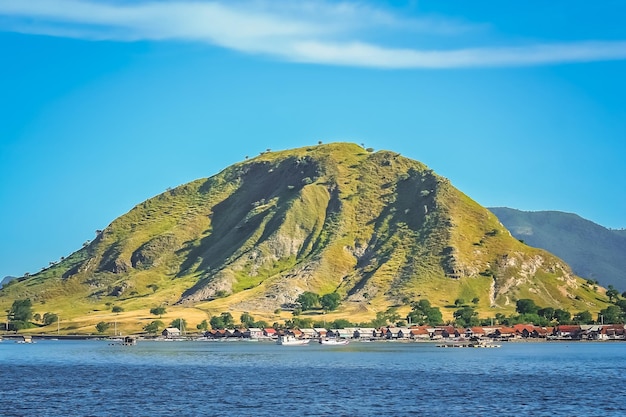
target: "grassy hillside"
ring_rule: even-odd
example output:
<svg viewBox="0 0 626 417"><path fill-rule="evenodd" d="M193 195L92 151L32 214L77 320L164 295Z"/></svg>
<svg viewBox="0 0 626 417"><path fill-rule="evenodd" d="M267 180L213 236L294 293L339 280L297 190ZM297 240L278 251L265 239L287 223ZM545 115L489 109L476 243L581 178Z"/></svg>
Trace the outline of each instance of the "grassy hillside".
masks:
<svg viewBox="0 0 626 417"><path fill-rule="evenodd" d="M582 277L596 280L603 286L613 285L622 291L626 290L626 235L623 230L611 230L584 219L574 214L552 211L527 212L506 208L490 208L515 237L523 240L531 246L542 248L551 252L568 262L576 274Z"/></svg>
<svg viewBox="0 0 626 417"><path fill-rule="evenodd" d="M478 308L484 317L513 312L516 299L533 298L538 304L576 311L604 309L604 296L573 275L566 264L549 253L520 243L500 224L495 216L422 164L390 151L368 152L356 144L337 143L277 152L268 152L229 167L210 178L193 181L141 203L99 232L97 238L59 263L35 275L23 277L0 291L0 306L7 309L14 299L31 298L39 313L50 312L60 314L66 330L93 331L93 325L102 320L115 323L123 329L138 329L156 318L148 313L151 307L166 306L168 312L163 321L184 316L192 325L227 310L237 317L245 310L270 323L288 318L297 296L307 290L321 294L336 292L341 296L340 309L326 316L329 320L340 316L360 323L371 319L379 312L395 306L401 314L409 310L409 303L424 297L443 309L445 318L450 318L455 299L479 299ZM124 311L112 313L113 306Z"/></svg>

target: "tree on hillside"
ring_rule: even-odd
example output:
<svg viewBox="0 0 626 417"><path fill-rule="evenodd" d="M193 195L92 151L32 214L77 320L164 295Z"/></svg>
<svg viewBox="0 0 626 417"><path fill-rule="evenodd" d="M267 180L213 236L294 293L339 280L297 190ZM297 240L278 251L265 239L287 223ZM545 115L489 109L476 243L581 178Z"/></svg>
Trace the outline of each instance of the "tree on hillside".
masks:
<svg viewBox="0 0 626 417"><path fill-rule="evenodd" d="M516 311L521 314L537 314L539 309L539 308L532 299L521 299L516 302Z"/></svg>
<svg viewBox="0 0 626 417"><path fill-rule="evenodd" d="M428 299L422 299L412 305L412 311L408 314L407 319L410 323L420 325L428 324L431 325L438 325L443 323L442 312L436 307L432 307Z"/></svg>
<svg viewBox="0 0 626 417"><path fill-rule="evenodd" d="M212 329L219 329L232 328L234 325L234 319L231 313L227 312L222 312L219 316L215 316L211 317L209 323Z"/></svg>
<svg viewBox="0 0 626 417"><path fill-rule="evenodd" d="M261 320L256 322L250 327L254 327L262 329L270 327L266 321Z"/></svg>
<svg viewBox="0 0 626 417"><path fill-rule="evenodd" d="M566 324L570 323L571 319L571 313L568 311L561 309L555 309L554 312L554 319L560 324Z"/></svg>
<svg viewBox="0 0 626 417"><path fill-rule="evenodd" d="M249 314L248 312L243 312L240 317L240 321L243 327L253 327L254 321L254 317Z"/></svg>
<svg viewBox="0 0 626 417"><path fill-rule="evenodd" d="M235 324L234 319L231 313L229 312L222 312L220 316L222 319L224 323L225 327L230 328L234 327Z"/></svg>
<svg viewBox="0 0 626 417"><path fill-rule="evenodd" d="M216 330L219 329L224 329L225 327L223 319L219 316L214 316L210 318L209 323L212 329Z"/></svg>
<svg viewBox="0 0 626 417"><path fill-rule="evenodd" d="M30 322L33 316L32 303L30 299L24 299L22 300L15 300L12 305L12 306L8 311L9 328L17 331L31 327L32 325Z"/></svg>
<svg viewBox="0 0 626 417"><path fill-rule="evenodd" d="M618 298L619 294L619 291L614 288L613 285L609 285L607 291L606 290L606 295L609 299L609 301L613 302L613 300Z"/></svg>
<svg viewBox="0 0 626 417"><path fill-rule="evenodd" d="M11 309L9 311L9 320L14 321L18 321L27 322L31 320L33 315L32 307L32 303L30 299L25 299L21 300L15 300L12 305Z"/></svg>
<svg viewBox="0 0 626 417"><path fill-rule="evenodd" d="M620 307L613 305L611 305L606 308L600 311L598 315L597 323L612 324L623 324L625 320L624 319L624 315Z"/></svg>
<svg viewBox="0 0 626 417"><path fill-rule="evenodd" d="M160 307L155 307L151 309L150 308L150 313L154 315L158 315L159 317L163 317L161 316L166 313L166 311L165 307L159 306Z"/></svg>
<svg viewBox="0 0 626 417"><path fill-rule="evenodd" d="M46 312L43 316L43 324L45 325L49 325L58 321L58 315L54 313Z"/></svg>
<svg viewBox="0 0 626 417"><path fill-rule="evenodd" d="M197 329L203 331L207 331L209 327L209 324L205 318L203 321L196 326Z"/></svg>
<svg viewBox="0 0 626 417"><path fill-rule="evenodd" d="M307 328L311 328L313 324L312 319L308 318L302 318L294 317L293 319L285 321L285 326L288 328L300 328L298 329Z"/></svg>
<svg viewBox="0 0 626 417"><path fill-rule="evenodd" d="M145 326L144 326L143 330L147 332L148 333L154 334L158 333L160 329L164 327L164 323L159 320L155 320L150 323Z"/></svg>
<svg viewBox="0 0 626 417"><path fill-rule="evenodd" d="M320 303L323 309L327 311L333 311L337 309L340 303L341 298L339 294L335 292L323 295L320 300Z"/></svg>
<svg viewBox="0 0 626 417"><path fill-rule="evenodd" d="M298 296L296 302L300 304L302 310L309 310L319 305L320 298L318 294L308 291L306 291Z"/></svg>
<svg viewBox="0 0 626 417"><path fill-rule="evenodd" d="M174 319L170 324L170 327L177 328L182 331L186 331L184 330L187 329L187 323L185 319L183 318L176 318L178 319Z"/></svg>
<svg viewBox="0 0 626 417"><path fill-rule="evenodd" d="M346 319L337 319L332 322L328 324L331 329L345 329L345 328L353 326L351 322Z"/></svg>
<svg viewBox="0 0 626 417"><path fill-rule="evenodd" d="M615 305L619 307L625 314L626 312L626 299L622 299L615 302Z"/></svg>
<svg viewBox="0 0 626 417"><path fill-rule="evenodd" d="M583 311L576 314L575 314L572 320L575 324L592 324L595 322L594 321L590 312L588 311Z"/></svg>
<svg viewBox="0 0 626 417"><path fill-rule="evenodd" d="M97 323L95 327L98 332L99 333L103 333L107 331L109 329L110 325L109 323L102 321L98 323Z"/></svg>
<svg viewBox="0 0 626 417"><path fill-rule="evenodd" d="M555 309L551 307L545 307L547 308L542 308L538 310L537 314L541 317L542 317L550 321L554 319L555 317Z"/></svg>
<svg viewBox="0 0 626 417"><path fill-rule="evenodd" d="M391 307L386 310L387 311L382 312L380 311L376 313L376 318L371 321L371 326L377 328L385 326L389 324L398 322L401 318L397 311L397 308Z"/></svg>
<svg viewBox="0 0 626 417"><path fill-rule="evenodd" d="M455 319L457 324L462 327L476 326L480 323L477 316L478 314L473 307L468 306L464 306L459 309L453 313Z"/></svg>

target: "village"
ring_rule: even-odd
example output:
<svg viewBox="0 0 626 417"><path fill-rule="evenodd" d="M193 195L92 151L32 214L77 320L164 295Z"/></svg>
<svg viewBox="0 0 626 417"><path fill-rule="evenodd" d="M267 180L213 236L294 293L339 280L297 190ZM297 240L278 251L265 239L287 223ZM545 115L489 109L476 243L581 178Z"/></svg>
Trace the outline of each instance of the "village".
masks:
<svg viewBox="0 0 626 417"><path fill-rule="evenodd" d="M352 327L340 329L311 328L297 329L255 328L227 329L213 329L192 337L184 334L177 328L172 327L164 329L159 339L171 340L190 339L200 339L217 341L254 340L276 340L280 336L291 336L297 339L319 340L330 338L370 342L379 341L417 342L461 340L475 338L486 340L511 341L587 340L592 341L626 340L626 325L622 324L596 325L560 325L553 327L541 327L529 324L517 324L510 327L500 326L458 328L453 326L430 326L392 327L371 328L363 327Z"/></svg>

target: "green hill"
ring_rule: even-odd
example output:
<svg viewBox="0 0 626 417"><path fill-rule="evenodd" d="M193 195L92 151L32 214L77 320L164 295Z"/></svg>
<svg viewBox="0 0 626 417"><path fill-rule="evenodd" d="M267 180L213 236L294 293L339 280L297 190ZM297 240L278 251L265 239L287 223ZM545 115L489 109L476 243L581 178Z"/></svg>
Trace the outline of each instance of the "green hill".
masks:
<svg viewBox="0 0 626 417"><path fill-rule="evenodd" d="M0 291L0 306L6 309L14 299L30 298L39 312L58 312L72 329L93 331L93 322L115 319L122 328L135 330L153 319L147 311L153 306L167 306L168 314L164 319L185 317L193 324L225 310L235 314L246 311L271 322L291 317L288 311L302 292L311 291L321 294L336 292L342 297L339 309L326 317L342 317L357 321L366 321L393 305L406 312L410 302L423 298L444 309L444 316L450 319L455 299L479 299L477 306L483 316L513 312L517 298L531 298L539 305L579 311L604 309L604 297L573 275L566 263L543 250L532 248L514 239L489 210L485 209L421 163L388 151L368 152L356 144L337 143L277 152L268 152L229 167L210 178L193 181L143 202L99 232L97 238L59 263L35 275L18 279Z"/></svg>
<svg viewBox="0 0 626 417"><path fill-rule="evenodd" d="M557 255L569 263L577 275L586 278L596 280L603 286L612 285L622 291L626 290L626 234L624 230L611 230L573 214L555 211L526 212L508 208L489 208L516 238L524 240L527 244L547 250Z"/></svg>

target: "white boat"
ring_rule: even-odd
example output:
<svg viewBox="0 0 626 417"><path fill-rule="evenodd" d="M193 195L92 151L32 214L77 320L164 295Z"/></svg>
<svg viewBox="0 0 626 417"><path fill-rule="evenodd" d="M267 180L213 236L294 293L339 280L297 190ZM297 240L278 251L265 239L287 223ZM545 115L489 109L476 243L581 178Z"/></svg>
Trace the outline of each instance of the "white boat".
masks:
<svg viewBox="0 0 626 417"><path fill-rule="evenodd" d="M336 346L349 344L349 340L345 339L320 339L319 343L325 345Z"/></svg>
<svg viewBox="0 0 626 417"><path fill-rule="evenodd" d="M436 347L451 347L472 348L499 348L502 346L499 344L495 344L490 341L486 341L478 338L471 338L469 342L465 342L459 341L441 344Z"/></svg>
<svg viewBox="0 0 626 417"><path fill-rule="evenodd" d="M279 336L276 343L279 345L292 346L306 345L310 342L309 341L308 339L298 339L293 336L286 335L288 336Z"/></svg>
<svg viewBox="0 0 626 417"><path fill-rule="evenodd" d="M16 343L23 344L29 344L36 343L32 340L32 336L28 335L23 335L25 336L21 336L21 338L16 341Z"/></svg>

